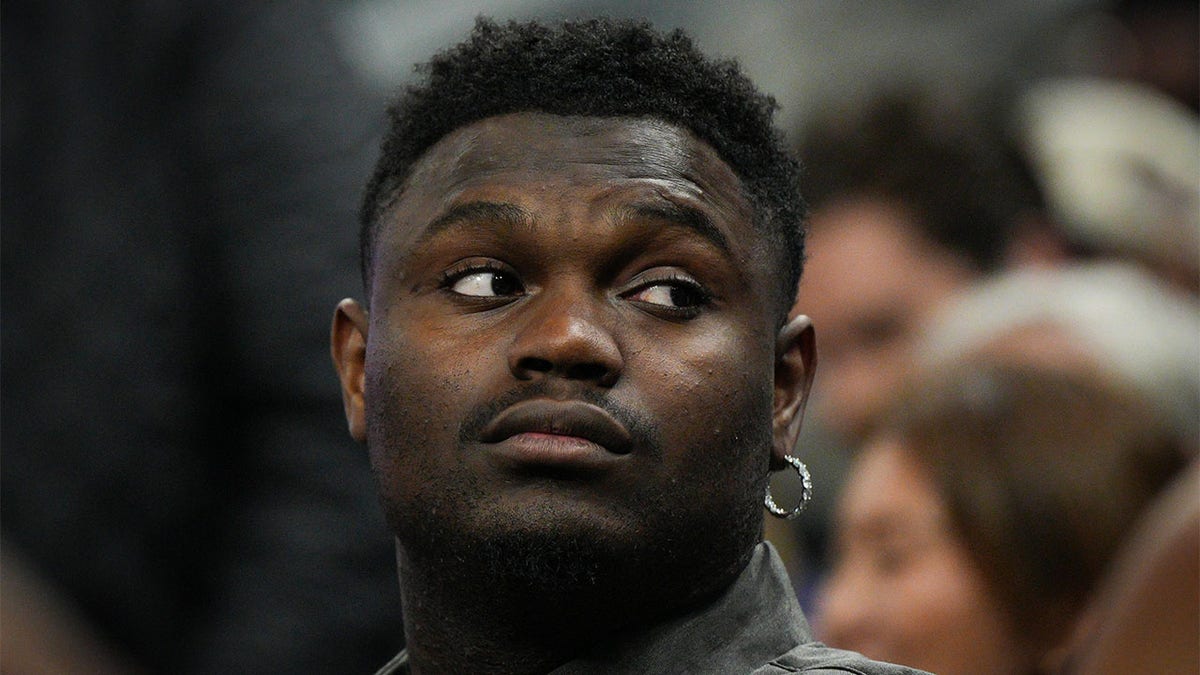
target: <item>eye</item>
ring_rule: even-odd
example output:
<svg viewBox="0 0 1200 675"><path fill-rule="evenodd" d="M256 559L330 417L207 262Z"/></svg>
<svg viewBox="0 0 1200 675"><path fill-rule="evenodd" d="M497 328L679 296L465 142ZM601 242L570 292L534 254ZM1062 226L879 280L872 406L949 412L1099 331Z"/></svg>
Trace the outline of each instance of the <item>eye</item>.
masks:
<svg viewBox="0 0 1200 675"><path fill-rule="evenodd" d="M623 296L628 300L650 306L654 309L686 318L694 317L703 307L711 302L711 296L700 284L686 277L679 275L645 282Z"/></svg>
<svg viewBox="0 0 1200 675"><path fill-rule="evenodd" d="M474 267L462 271L449 273L443 286L452 292L463 296L484 298L513 296L523 294L525 289L515 274L506 270L489 267Z"/></svg>
<svg viewBox="0 0 1200 675"><path fill-rule="evenodd" d="M687 308L696 307L705 303L706 298L702 290L695 286L685 285L677 282L659 283L646 286L626 297L632 300L677 308Z"/></svg>

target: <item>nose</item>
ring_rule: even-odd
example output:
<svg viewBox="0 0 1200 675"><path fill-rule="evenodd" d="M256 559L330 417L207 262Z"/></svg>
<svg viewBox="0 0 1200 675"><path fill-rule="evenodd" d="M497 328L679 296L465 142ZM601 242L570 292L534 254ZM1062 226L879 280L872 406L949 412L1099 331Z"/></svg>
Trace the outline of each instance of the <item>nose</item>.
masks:
<svg viewBox="0 0 1200 675"><path fill-rule="evenodd" d="M585 292L551 291L547 289L531 299L510 347L508 361L510 371L519 379L526 380L547 376L590 382L605 387L614 386L624 366L621 350L606 320L607 310L602 299Z"/></svg>

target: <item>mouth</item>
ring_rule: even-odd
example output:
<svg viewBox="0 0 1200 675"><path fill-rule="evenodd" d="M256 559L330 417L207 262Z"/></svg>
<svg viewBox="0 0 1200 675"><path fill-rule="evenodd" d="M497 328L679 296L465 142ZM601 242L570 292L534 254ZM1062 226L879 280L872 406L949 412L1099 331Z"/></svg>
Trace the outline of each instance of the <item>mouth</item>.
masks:
<svg viewBox="0 0 1200 675"><path fill-rule="evenodd" d="M632 446L632 438L628 430L606 411L596 406L578 401L557 401L546 399L534 399L518 403L501 412L482 431L480 440L491 445L504 456L517 463L567 467L583 467L603 465L629 453Z"/></svg>

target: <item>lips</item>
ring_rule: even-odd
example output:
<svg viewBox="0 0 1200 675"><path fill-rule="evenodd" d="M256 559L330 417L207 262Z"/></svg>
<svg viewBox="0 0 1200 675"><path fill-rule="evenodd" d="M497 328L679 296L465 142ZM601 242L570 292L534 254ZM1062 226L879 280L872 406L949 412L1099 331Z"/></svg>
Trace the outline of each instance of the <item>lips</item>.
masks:
<svg viewBox="0 0 1200 675"><path fill-rule="evenodd" d="M617 455L629 454L633 441L628 430L606 411L596 406L578 401L557 401L546 399L534 399L518 403L504 410L485 426L479 440L493 444L520 444L539 448L538 455L567 455L591 452L598 449Z"/></svg>

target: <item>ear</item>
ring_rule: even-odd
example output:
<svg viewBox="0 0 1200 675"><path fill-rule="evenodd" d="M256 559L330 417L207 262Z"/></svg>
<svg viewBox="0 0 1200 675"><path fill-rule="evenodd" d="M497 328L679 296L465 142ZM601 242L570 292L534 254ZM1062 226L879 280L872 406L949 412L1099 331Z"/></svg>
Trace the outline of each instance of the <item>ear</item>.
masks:
<svg viewBox="0 0 1200 675"><path fill-rule="evenodd" d="M799 315L789 320L779 332L777 339L775 363L772 452L770 466L772 470L780 470L788 466L783 456L793 453L798 442L806 403L813 380L816 365L815 334L811 321L807 316Z"/></svg>
<svg viewBox="0 0 1200 675"><path fill-rule="evenodd" d="M351 436L359 442L364 442L366 437L365 426L364 387L365 358L368 327L368 313L353 299L344 299L338 305L334 314L331 332L331 354L341 385L346 418Z"/></svg>

